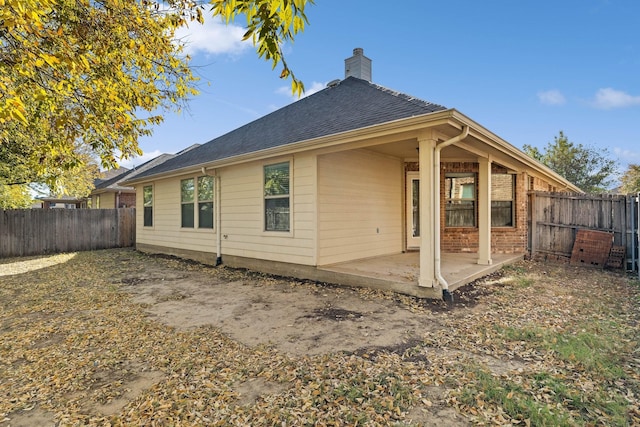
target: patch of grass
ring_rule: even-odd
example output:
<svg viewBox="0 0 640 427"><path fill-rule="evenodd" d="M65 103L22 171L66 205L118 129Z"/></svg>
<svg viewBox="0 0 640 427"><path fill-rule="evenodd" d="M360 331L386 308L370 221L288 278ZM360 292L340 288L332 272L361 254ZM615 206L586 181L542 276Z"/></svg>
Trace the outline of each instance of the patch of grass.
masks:
<svg viewBox="0 0 640 427"><path fill-rule="evenodd" d="M543 350L552 350L560 360L576 365L587 371L592 375L608 380L614 380L625 376L619 354L619 346L615 337L620 335L619 331L623 328L615 323L594 322L586 328L575 328L581 331L576 333L550 331L537 326L517 327L494 327L503 340L527 342L531 347Z"/></svg>
<svg viewBox="0 0 640 427"><path fill-rule="evenodd" d="M474 372L476 383L466 387L463 394L468 405L473 396L481 395L483 399L501 407L512 417L520 413L531 421L531 425L594 425L606 420L606 424L624 426L632 422L628 415L629 403L619 388L612 386L617 382L631 380L624 369L623 354L628 353L624 347L626 329L623 324L613 320L594 320L590 323L573 326L571 332L544 329L536 325L499 327L494 326L499 336L506 341L525 342L531 347L547 354L550 350L563 367L554 375L543 372L533 374L528 381L520 381L515 384L478 369ZM587 391L579 385L582 379L598 385Z"/></svg>
<svg viewBox="0 0 640 427"><path fill-rule="evenodd" d="M556 352L559 357L563 360L578 364L591 373L602 377L607 380L613 380L624 377L624 371L621 366L621 362L617 354L614 335L597 335L591 332L586 331L575 334L552 334L548 346Z"/></svg>
<svg viewBox="0 0 640 427"><path fill-rule="evenodd" d="M636 303L640 302L640 292L640 279L633 277L628 280L628 285L636 291L633 296L633 298Z"/></svg>
<svg viewBox="0 0 640 427"><path fill-rule="evenodd" d="M545 335L549 332L541 328L537 327L525 327L521 328L509 326L505 327L497 325L494 328L503 339L509 341L523 341L533 343L543 343Z"/></svg>
<svg viewBox="0 0 640 427"><path fill-rule="evenodd" d="M507 275L521 275L525 274L527 270L521 265L517 264L509 264L502 267L502 271Z"/></svg>
<svg viewBox="0 0 640 427"><path fill-rule="evenodd" d="M535 284L535 279L531 278L527 273L527 271L524 267L517 265L507 265L502 267L501 273L501 277L496 282L497 284L508 285L509 288L524 289L530 287Z"/></svg>
<svg viewBox="0 0 640 427"><path fill-rule="evenodd" d="M512 418L522 420L529 420L530 425L543 426L568 426L577 424L570 413L563 407L556 405L555 401L525 390L522 385L503 378L499 378L480 368L474 367L471 372L473 380L465 385L460 396L461 402L474 408L481 413L489 407L499 407Z"/></svg>
<svg viewBox="0 0 640 427"><path fill-rule="evenodd" d="M528 420L530 425L545 426L599 425L605 418L608 425L627 426L631 421L628 417L628 403L621 394L610 392L604 388L598 388L586 393L562 375L555 375L545 372L534 373L522 381L516 382L504 377L496 377L490 372L478 367L467 367L467 377L472 379L460 389L459 402L474 408L479 414L499 407L513 419Z"/></svg>
<svg viewBox="0 0 640 427"><path fill-rule="evenodd" d="M515 286L518 288L527 288L531 286L535 283L535 280L531 278L519 276L515 278Z"/></svg>
<svg viewBox="0 0 640 427"><path fill-rule="evenodd" d="M627 418L628 403L623 396L618 393L612 393L603 388L598 388L589 392L573 389L571 387L571 383L567 382L566 379L557 377L545 372L540 372L533 375L534 383L534 388L538 390L548 390L554 402L561 404L569 409L574 409L578 411L584 419L594 423L599 417L599 415L606 414L609 424L619 426L625 426L630 424Z"/></svg>

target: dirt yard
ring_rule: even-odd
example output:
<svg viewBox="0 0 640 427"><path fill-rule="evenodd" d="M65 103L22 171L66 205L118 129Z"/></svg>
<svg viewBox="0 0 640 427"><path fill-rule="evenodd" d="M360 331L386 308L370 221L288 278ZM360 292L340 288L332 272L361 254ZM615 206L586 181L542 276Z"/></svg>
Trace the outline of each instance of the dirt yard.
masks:
<svg viewBox="0 0 640 427"><path fill-rule="evenodd" d="M638 281L622 274L596 270L578 270L565 265L524 262L459 290L453 305L375 291L296 281L243 271L208 267L167 257L151 257L130 250L112 250L0 261L0 426L65 425L333 425L460 426L478 424L567 425L627 425L639 422Z"/></svg>

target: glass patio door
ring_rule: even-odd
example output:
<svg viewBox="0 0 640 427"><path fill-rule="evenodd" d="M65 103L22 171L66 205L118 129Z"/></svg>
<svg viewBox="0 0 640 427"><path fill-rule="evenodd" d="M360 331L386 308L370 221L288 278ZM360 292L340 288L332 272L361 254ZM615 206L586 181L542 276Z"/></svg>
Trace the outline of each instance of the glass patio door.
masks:
<svg viewBox="0 0 640 427"><path fill-rule="evenodd" d="M420 187L419 172L407 172L406 181L406 220L407 242L407 249L419 249L420 247L420 193Z"/></svg>

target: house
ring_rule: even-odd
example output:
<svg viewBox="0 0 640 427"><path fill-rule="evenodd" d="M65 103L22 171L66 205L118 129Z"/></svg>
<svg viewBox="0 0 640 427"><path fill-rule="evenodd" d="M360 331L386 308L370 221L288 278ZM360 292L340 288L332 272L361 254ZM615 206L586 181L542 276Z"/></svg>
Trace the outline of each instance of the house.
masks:
<svg viewBox="0 0 640 427"><path fill-rule="evenodd" d="M132 187L124 187L117 188L117 183L121 177L125 176L131 169L124 167L119 167L116 169L107 170L101 172L101 177L94 180L94 188L89 196L90 202L90 207L94 209L107 208L117 208L122 203L131 205L135 205L135 189ZM124 197L122 191L124 191Z"/></svg>
<svg viewBox="0 0 640 427"><path fill-rule="evenodd" d="M90 193L91 207L95 209L108 209L132 207L136 207L136 190L134 187L123 185L122 182L132 179L139 174L158 165L175 156L185 152L198 146L200 144L195 144L175 154L162 154L142 164L131 169L123 167L105 172L101 178L94 181L94 190Z"/></svg>
<svg viewBox="0 0 640 427"><path fill-rule="evenodd" d="M137 212L136 246L140 251L171 254L213 264L223 264L290 276L341 283L381 287L420 297L448 297L455 286L443 274L442 256L455 254L454 259L472 259L469 263L480 267L495 265L494 259L506 254L520 257L527 251L527 191L532 190L576 192L580 189L460 112L370 83L371 62L358 47L345 62L345 79L330 82L325 89L282 108L141 173L125 183L136 188L137 205L145 207ZM350 279L350 275L339 275L340 266L369 259L369 268L405 254L415 258L416 275L408 280Z"/></svg>
<svg viewBox="0 0 640 427"><path fill-rule="evenodd" d="M79 198L68 196L45 196L43 197L36 197L36 201L40 204L39 208L48 209L78 209L87 208L87 198ZM35 204L33 207L36 208Z"/></svg>

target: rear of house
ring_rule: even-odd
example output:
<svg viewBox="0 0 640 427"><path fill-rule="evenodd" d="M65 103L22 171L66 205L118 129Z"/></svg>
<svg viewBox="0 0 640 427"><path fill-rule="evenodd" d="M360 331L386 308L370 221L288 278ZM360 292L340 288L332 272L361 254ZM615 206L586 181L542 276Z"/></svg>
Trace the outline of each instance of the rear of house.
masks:
<svg viewBox="0 0 640 427"><path fill-rule="evenodd" d="M524 254L527 244L527 190L580 191L568 182L459 112L369 83L370 63L359 48L345 63L346 79L332 82L327 88L137 175L125 183L136 187L137 223L137 249L144 251L171 254L208 263L245 267L278 274L324 280L323 267L360 259L380 257L414 251L419 252L419 279L393 288L411 295L438 297L449 290L440 273L441 252L477 254L477 264L492 265L492 254Z"/></svg>

